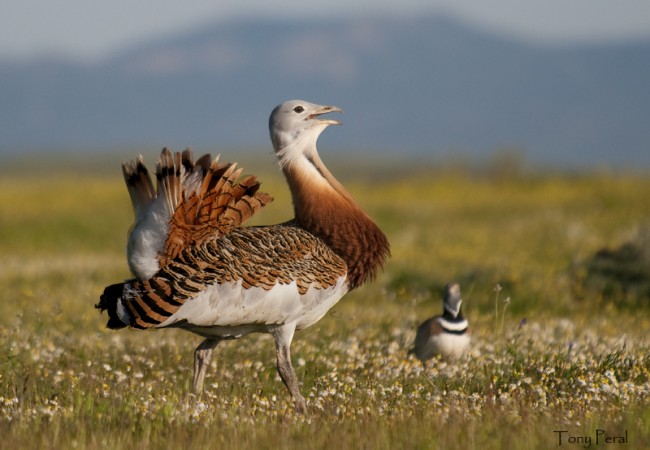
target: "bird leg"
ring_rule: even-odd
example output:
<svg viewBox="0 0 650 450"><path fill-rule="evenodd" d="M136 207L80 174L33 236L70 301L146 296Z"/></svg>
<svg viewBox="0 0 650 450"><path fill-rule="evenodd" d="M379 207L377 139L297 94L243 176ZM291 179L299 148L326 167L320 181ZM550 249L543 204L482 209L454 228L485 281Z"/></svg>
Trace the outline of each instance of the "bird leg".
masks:
<svg viewBox="0 0 650 450"><path fill-rule="evenodd" d="M202 393L206 370L210 363L213 349L217 346L221 339L214 337L205 339L195 350L194 355L194 368L193 391L198 395Z"/></svg>
<svg viewBox="0 0 650 450"><path fill-rule="evenodd" d="M295 329L295 324L288 324L275 329L272 333L275 339L277 355L277 370L283 382L289 391L295 402L296 411L304 415L307 411L306 401L300 392L299 385L295 372L291 362L290 350L290 346Z"/></svg>

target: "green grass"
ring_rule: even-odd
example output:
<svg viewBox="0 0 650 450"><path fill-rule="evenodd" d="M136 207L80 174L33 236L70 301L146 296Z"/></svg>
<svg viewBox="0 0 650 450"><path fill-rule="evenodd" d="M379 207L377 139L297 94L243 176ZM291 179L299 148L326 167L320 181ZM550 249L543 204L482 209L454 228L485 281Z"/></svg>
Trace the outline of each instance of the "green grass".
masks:
<svg viewBox="0 0 650 450"><path fill-rule="evenodd" d="M292 356L311 413L304 417L295 415L289 397L275 372L273 343L269 336L255 335L218 346L202 398L191 395L192 351L201 338L176 330L111 332L104 328L106 318L92 308L104 286L129 276L123 251L132 214L116 157L112 168L89 160L27 170L4 168L0 173L0 428L3 448L297 448L501 448L544 449L558 446L556 430L568 430L572 436L592 436L601 428L614 436L628 432L630 448L650 447L650 351L647 335L650 324L650 304L632 308L619 299L579 290L580 268L597 250L633 240L650 217L650 177L640 174L587 173L570 175L429 168L375 164L371 170L331 163L333 171L388 234L393 256L376 282L347 295L321 322L295 336ZM419 322L439 312L441 288L449 281L460 281L473 334L469 355L455 365L436 360L423 366L407 353ZM258 174L275 201L255 219L255 223L279 222L291 216L290 198L283 180L269 159L244 166Z"/></svg>

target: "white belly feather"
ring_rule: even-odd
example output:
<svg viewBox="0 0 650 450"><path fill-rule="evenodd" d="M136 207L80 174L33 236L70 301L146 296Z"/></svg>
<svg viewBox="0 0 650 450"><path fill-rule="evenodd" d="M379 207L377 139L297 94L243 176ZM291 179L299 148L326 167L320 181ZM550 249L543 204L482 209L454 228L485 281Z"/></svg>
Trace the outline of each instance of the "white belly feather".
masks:
<svg viewBox="0 0 650 450"><path fill-rule="evenodd" d="M348 290L346 277L341 277L334 286L324 289L311 288L304 294L300 294L295 282L288 284L278 284L269 290L255 287L244 289L241 282L217 284L207 287L205 291L184 303L176 313L156 327L161 328L177 325L204 336L239 337L252 332L269 330L278 325L295 322L297 329L303 329L312 325L324 316L340 299Z"/></svg>
<svg viewBox="0 0 650 450"><path fill-rule="evenodd" d="M461 357L468 346L470 341L470 337L469 334L465 334L459 335L447 333L441 333L430 337L426 343L425 347L421 351L420 359L430 359L436 355L440 355L446 358L457 359Z"/></svg>

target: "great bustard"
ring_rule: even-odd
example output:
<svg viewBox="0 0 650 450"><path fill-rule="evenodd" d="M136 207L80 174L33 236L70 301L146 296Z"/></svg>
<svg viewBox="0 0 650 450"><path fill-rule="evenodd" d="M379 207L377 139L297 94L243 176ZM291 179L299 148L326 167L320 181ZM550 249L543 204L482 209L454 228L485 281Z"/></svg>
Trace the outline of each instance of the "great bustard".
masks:
<svg viewBox="0 0 650 450"><path fill-rule="evenodd" d="M122 166L136 216L127 247L128 265L136 278L106 287L96 308L109 311L108 327L115 329L127 326L138 329L180 327L206 338L195 350L193 388L198 394L202 391L205 374L213 350L221 340L238 338L253 332L271 333L275 340L279 375L294 399L298 411L305 411L306 407L290 358L290 346L294 333L315 323L346 293L373 278L389 255L389 245L384 234L322 163L316 148L317 139L325 128L340 121L319 117L323 114L342 111L334 106L322 106L302 101L288 101L276 107L269 118L271 140L292 195L295 219L271 226L241 227L242 223L273 199L258 191L259 183L253 176L240 180L241 169L236 170L234 164L220 164L207 155L195 162L190 151L175 154L163 149L156 171L158 185L155 191L141 157Z"/></svg>
<svg viewBox="0 0 650 450"><path fill-rule="evenodd" d="M439 355L444 358L451 359L456 359L462 356L470 341L470 333L467 319L463 316L461 308L462 299L460 285L456 283L449 283L445 288L443 303L443 314L428 319L421 324L417 330L413 351L418 359L425 361Z"/></svg>

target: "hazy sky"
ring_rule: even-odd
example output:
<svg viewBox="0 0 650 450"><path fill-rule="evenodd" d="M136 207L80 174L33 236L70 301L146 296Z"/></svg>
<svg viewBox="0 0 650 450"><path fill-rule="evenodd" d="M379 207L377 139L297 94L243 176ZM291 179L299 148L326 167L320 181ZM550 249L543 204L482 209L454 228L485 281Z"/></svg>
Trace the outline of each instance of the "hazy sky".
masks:
<svg viewBox="0 0 650 450"><path fill-rule="evenodd" d="M293 0L77 0L0 0L0 58L14 58L25 59L52 54L81 59L97 60L142 40L182 32L190 28L219 20L228 20L238 17L291 17L298 18L319 15L342 16L389 13L410 14L442 11L451 13L466 22L497 30L506 34L513 34L547 42L623 39L639 37L650 37L650 0L384 0L335 0L315 1Z"/></svg>

